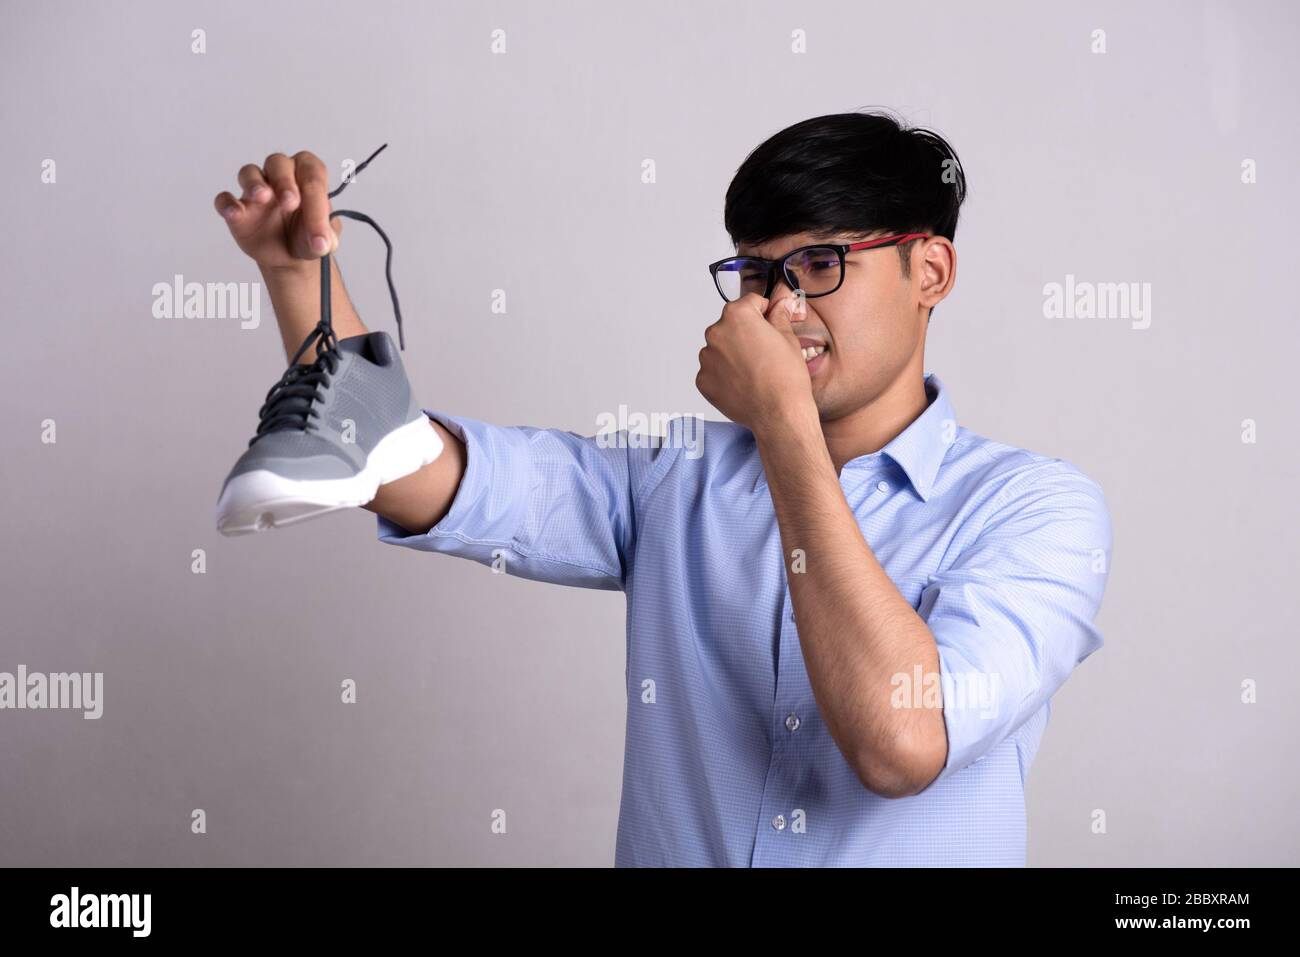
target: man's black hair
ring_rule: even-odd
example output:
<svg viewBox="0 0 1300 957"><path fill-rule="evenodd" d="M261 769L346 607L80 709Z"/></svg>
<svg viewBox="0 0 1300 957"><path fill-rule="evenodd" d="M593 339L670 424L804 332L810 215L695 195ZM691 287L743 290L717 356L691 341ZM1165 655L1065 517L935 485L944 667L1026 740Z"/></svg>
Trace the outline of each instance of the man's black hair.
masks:
<svg viewBox="0 0 1300 957"><path fill-rule="evenodd" d="M810 118L788 127L763 142L742 162L725 195L724 225L734 245L757 245L778 237L805 232L866 234L884 230L890 233L924 232L954 239L960 207L966 195L965 176L954 150L941 135L923 128L910 128L885 112L850 112ZM898 247L904 277L910 275L910 242Z"/></svg>

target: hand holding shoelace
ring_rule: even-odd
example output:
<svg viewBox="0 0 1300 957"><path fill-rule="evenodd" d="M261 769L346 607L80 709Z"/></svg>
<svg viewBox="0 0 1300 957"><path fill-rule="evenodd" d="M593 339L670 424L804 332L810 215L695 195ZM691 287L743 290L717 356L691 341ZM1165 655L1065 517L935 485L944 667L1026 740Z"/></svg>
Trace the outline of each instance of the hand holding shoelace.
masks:
<svg viewBox="0 0 1300 957"><path fill-rule="evenodd" d="M241 167L237 176L243 193L238 200L227 190L214 198L214 207L225 219L236 244L263 269L297 269L309 267L314 260L337 250L342 229L342 221L330 218L331 206L328 169L316 155L308 151L301 151L290 157L283 153L274 153L268 156L261 167L251 163Z"/></svg>

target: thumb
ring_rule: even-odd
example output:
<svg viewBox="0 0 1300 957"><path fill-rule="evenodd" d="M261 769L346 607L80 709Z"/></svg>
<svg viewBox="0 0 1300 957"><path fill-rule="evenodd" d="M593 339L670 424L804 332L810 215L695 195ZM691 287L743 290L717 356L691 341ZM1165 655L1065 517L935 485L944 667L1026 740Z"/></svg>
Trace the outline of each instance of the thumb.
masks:
<svg viewBox="0 0 1300 957"><path fill-rule="evenodd" d="M791 318L795 311L796 305L794 298L786 297L776 303L769 312L767 318L771 325L789 339L797 341L797 337L794 333L791 322Z"/></svg>

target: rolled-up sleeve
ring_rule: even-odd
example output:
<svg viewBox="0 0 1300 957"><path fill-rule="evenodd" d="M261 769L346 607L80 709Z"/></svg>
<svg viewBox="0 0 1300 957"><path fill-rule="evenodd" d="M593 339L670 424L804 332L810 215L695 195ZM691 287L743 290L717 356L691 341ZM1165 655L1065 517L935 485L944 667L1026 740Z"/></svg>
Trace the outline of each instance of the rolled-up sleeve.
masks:
<svg viewBox="0 0 1300 957"><path fill-rule="evenodd" d="M462 440L466 447L466 466L452 505L441 521L424 534L412 534L380 515L377 535L382 542L471 559L511 575L558 584L612 590L623 589L632 542L634 490L653 465L655 449L627 448L626 434L590 438L555 429L494 425L470 418L425 409L426 413Z"/></svg>
<svg viewBox="0 0 1300 957"><path fill-rule="evenodd" d="M1055 460L1012 480L998 496L975 541L961 553L951 567L933 576L923 591L917 610L934 635L940 660L948 754L936 782L984 757L1043 707L1077 665L1102 646L1103 637L1094 624L1108 576L1113 541L1109 513L1100 486L1067 463Z"/></svg>

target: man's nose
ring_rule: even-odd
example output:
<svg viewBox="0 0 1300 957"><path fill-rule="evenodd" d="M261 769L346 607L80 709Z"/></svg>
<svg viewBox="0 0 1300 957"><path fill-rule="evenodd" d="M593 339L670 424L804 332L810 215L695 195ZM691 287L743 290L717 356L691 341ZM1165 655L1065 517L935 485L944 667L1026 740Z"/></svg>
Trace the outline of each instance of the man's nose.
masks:
<svg viewBox="0 0 1300 957"><path fill-rule="evenodd" d="M782 300L791 300L790 304L789 321L794 322L804 321L807 317L807 306L806 299L801 290L791 290L789 286L782 282L777 285L771 300L771 308L787 308Z"/></svg>

